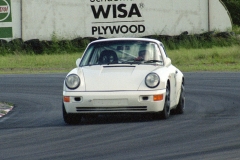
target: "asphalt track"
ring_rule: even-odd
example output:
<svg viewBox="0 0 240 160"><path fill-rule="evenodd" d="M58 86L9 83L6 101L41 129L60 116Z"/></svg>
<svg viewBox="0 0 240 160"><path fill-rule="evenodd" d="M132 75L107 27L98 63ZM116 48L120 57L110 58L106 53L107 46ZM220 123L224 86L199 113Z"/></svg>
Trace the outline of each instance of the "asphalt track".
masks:
<svg viewBox="0 0 240 160"><path fill-rule="evenodd" d="M191 160L196 159L213 160L240 159L240 73L204 73L185 73L186 85L186 112L182 115L173 115L167 120L155 120L148 116L100 116L96 118L83 119L82 124L73 126L67 125L63 122L61 109L62 89L62 85L65 74L20 75L0 75L0 101L5 101L15 103L15 108L9 114L0 119L0 160L18 160L63 159L100 160L98 159L111 160L159 160L163 159L168 160Z"/></svg>

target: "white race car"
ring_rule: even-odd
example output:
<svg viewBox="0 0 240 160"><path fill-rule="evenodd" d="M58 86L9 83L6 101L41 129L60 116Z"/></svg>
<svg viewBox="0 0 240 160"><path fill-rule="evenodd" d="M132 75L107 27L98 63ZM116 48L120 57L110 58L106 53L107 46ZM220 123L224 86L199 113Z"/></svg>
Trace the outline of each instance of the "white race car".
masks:
<svg viewBox="0 0 240 160"><path fill-rule="evenodd" d="M82 116L116 113L149 113L160 118L167 119L169 116L171 110L181 115L184 111L185 105L184 76L181 71L171 64L171 60L168 57L163 45L160 41L146 38L112 38L108 39L97 40L90 43L83 54L82 58L77 59L76 63L77 67L68 73L64 81L63 90L63 104L62 108L64 121L69 124L78 124L81 120Z"/></svg>

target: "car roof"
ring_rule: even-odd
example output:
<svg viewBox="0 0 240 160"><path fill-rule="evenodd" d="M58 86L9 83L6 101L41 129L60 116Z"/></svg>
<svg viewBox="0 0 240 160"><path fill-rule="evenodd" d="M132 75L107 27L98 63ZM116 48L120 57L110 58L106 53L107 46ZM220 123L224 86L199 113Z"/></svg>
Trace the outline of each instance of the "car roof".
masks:
<svg viewBox="0 0 240 160"><path fill-rule="evenodd" d="M109 39L104 39L96 40L90 43L104 42L109 41L122 41L126 40L141 41L148 41L149 42L162 43L158 40L147 38L107 38Z"/></svg>

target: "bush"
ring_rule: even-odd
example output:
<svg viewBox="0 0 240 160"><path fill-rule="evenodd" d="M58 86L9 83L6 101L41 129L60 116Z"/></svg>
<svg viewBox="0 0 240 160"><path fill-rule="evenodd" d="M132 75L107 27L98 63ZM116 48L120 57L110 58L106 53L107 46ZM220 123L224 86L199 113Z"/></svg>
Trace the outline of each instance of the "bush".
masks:
<svg viewBox="0 0 240 160"><path fill-rule="evenodd" d="M222 0L222 1L226 6L228 10L230 13L233 23L233 24L238 25L240 26L240 0Z"/></svg>
<svg viewBox="0 0 240 160"><path fill-rule="evenodd" d="M87 45L91 42L97 39L93 37L86 37L84 38L80 37L72 40L59 40L56 38L54 38L50 41L41 41L38 39L33 39L26 41L21 40L23 39L14 39L8 42L0 39L0 55L13 54L61 54L70 53L83 52ZM213 32L208 32L200 34L188 35L188 32L184 32L178 36L158 35L152 35L142 37L144 38L150 38L159 40L163 42L166 48L171 50L183 48L210 48L215 46L222 47L230 46L235 45L239 45L240 41L237 37L233 32L217 32L211 31ZM98 39L102 39L105 37L99 37Z"/></svg>
<svg viewBox="0 0 240 160"><path fill-rule="evenodd" d="M164 43L165 47L170 50L173 50L183 48L192 48L196 49L217 47L226 47L234 45L238 45L240 44L240 40L237 38L233 32L218 32L210 31L212 32L201 33L203 34L188 35L188 33L187 32L183 32L181 35L177 36L160 35L158 36L155 35L145 36L145 38L150 38L159 40Z"/></svg>
<svg viewBox="0 0 240 160"><path fill-rule="evenodd" d="M25 41L19 38L18 39L14 39L8 42L4 40L0 39L0 55L13 54L17 54L21 53L26 54L55 54L81 52L83 51L90 41L96 40L96 38L92 38L90 37L86 38L82 38L80 37L73 40L61 40L53 39L50 41L41 41L38 39L33 39Z"/></svg>

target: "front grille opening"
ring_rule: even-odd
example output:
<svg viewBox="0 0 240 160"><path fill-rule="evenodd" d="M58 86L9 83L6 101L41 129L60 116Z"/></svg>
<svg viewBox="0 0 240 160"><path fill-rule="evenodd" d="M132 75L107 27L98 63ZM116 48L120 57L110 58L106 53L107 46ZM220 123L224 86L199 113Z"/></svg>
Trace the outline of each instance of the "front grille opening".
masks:
<svg viewBox="0 0 240 160"><path fill-rule="evenodd" d="M140 112L147 111L147 106L127 106L125 107L76 107L76 111L81 112Z"/></svg>
<svg viewBox="0 0 240 160"><path fill-rule="evenodd" d="M142 100L147 101L149 99L148 96L144 96L143 98L142 96Z"/></svg>
<svg viewBox="0 0 240 160"><path fill-rule="evenodd" d="M75 97L74 100L77 101L81 101L81 97Z"/></svg>

